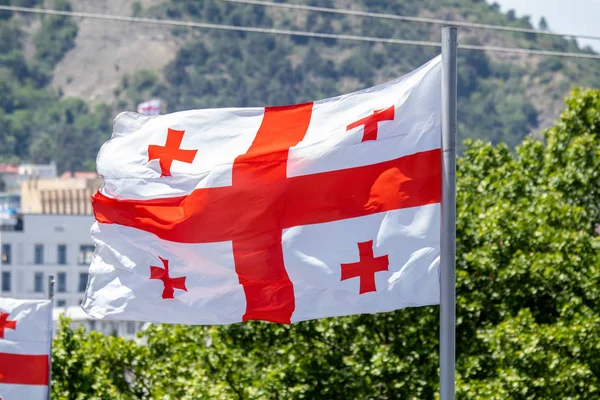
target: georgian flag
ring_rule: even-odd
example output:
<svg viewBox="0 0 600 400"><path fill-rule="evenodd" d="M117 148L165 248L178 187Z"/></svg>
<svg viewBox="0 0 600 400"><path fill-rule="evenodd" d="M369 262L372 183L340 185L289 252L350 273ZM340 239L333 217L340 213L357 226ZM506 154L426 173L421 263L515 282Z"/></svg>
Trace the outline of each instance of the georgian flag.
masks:
<svg viewBox="0 0 600 400"><path fill-rule="evenodd" d="M226 324L253 319L284 323L334 316L389 311L406 307L439 304L440 203L441 199L441 56L407 75L382 85L331 99L284 107L210 109L187 111L153 117L124 112L115 119L113 137L101 148L96 165L105 185L92 198L96 221L91 231L96 247L83 310L97 318L192 324Z"/></svg>
<svg viewBox="0 0 600 400"><path fill-rule="evenodd" d="M139 114L148 115L160 115L161 109L161 101L158 99L151 99L153 100L146 101L141 103L137 105L137 111Z"/></svg>
<svg viewBox="0 0 600 400"><path fill-rule="evenodd" d="M30 400L47 399L50 367L50 355L52 335L52 308L50 300L20 300L0 297L0 400Z"/></svg>

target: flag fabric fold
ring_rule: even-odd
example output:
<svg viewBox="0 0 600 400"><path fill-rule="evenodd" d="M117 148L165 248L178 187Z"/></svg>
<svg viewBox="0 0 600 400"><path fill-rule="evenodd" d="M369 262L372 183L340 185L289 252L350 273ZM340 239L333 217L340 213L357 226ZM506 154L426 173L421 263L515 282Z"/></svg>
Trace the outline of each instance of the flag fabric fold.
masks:
<svg viewBox="0 0 600 400"><path fill-rule="evenodd" d="M263 320L281 323L344 315L381 312L439 303L440 202L441 198L441 57L437 57L415 71L387 83L347 95L293 106L194 110L152 117L126 112L116 117L112 138L100 150L96 166L105 183L92 199L95 219L91 234L96 246L83 308L92 317L186 324L224 324L250 320Z"/></svg>
<svg viewBox="0 0 600 400"><path fill-rule="evenodd" d="M21 300L6 298L0 298L0 399L5 400L21 399L36 400L48 399L51 343L52 337L52 306L50 300Z"/></svg>

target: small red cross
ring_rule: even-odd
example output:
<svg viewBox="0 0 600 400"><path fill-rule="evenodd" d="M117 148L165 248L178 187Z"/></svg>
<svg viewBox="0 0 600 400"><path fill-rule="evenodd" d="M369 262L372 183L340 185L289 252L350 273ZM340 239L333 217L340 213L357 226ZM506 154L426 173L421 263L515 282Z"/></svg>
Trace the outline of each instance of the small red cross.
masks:
<svg viewBox="0 0 600 400"><path fill-rule="evenodd" d="M395 106L391 106L386 109L378 110L374 111L372 114L357 121L347 126L347 131L358 127L364 124L364 129L362 141L363 142L370 140L376 140L378 132L378 123L384 121L390 121L394 120L395 110Z"/></svg>
<svg viewBox="0 0 600 400"><path fill-rule="evenodd" d="M0 312L0 339L4 339L4 330L6 329L10 329L15 330L16 328L16 321L8 321L8 318L9 314L7 313Z"/></svg>
<svg viewBox="0 0 600 400"><path fill-rule="evenodd" d="M171 176L171 165L174 160L180 161L188 163L192 163L198 150L186 150L180 148L185 130L176 130L169 128L166 141L165 146L153 145L148 145L148 154L149 160L159 159L161 170L161 177L167 176Z"/></svg>
<svg viewBox="0 0 600 400"><path fill-rule="evenodd" d="M359 294L376 291L375 274L377 272L388 271L389 260L387 255L378 257L374 257L373 250L373 241L371 240L367 242L359 242L358 244L360 261L358 262L347 264L341 264L341 281L357 277L360 279L359 290Z"/></svg>
<svg viewBox="0 0 600 400"><path fill-rule="evenodd" d="M163 264L164 268L153 266L150 267L150 279L162 280L164 284L164 289L162 294L162 298L165 299L174 298L174 289L182 290L188 292L185 283L186 277L182 277L172 278L169 275L169 261L159 257Z"/></svg>

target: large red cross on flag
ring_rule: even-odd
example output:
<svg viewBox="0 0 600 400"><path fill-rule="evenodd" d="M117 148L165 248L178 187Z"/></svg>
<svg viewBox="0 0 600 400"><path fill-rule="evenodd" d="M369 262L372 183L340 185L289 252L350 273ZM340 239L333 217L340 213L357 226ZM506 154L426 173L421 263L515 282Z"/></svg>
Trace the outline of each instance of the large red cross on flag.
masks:
<svg viewBox="0 0 600 400"><path fill-rule="evenodd" d="M404 77L369 89L331 99L284 107L196 110L151 117L124 112L116 118L113 137L100 151L97 166L105 185L92 199L96 221L91 232L97 248L90 270L91 277L83 307L93 317L191 324L223 324L255 319L284 323L333 316L389 311L405 307L439 303L441 160L440 148L441 62L440 56Z"/></svg>
<svg viewBox="0 0 600 400"><path fill-rule="evenodd" d="M50 300L20 300L0 297L0 398L7 400L13 399L44 400L48 398L48 389L50 360L49 356L50 352L52 331L52 309Z"/></svg>

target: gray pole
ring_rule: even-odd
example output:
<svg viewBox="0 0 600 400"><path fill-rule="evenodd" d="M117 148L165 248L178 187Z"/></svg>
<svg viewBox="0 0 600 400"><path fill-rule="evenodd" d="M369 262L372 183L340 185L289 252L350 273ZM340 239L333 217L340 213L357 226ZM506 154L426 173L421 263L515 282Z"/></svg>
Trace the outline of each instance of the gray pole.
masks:
<svg viewBox="0 0 600 400"><path fill-rule="evenodd" d="M51 312L50 319L51 317L50 325L51 329L50 334L50 344L49 371L48 388L47 399L50 400L51 398L52 374L52 352L53 330L52 332L53 324L53 311L54 303L53 305L54 295L54 286L55 282L54 280L54 276L48 276L48 298L51 302Z"/></svg>
<svg viewBox="0 0 600 400"><path fill-rule="evenodd" d="M455 278L456 234L456 152L457 90L457 31L455 27L443 27L442 32L442 163L441 243L440 266L441 273L440 296L440 400L455 400L455 321L456 315Z"/></svg>
<svg viewBox="0 0 600 400"><path fill-rule="evenodd" d="M48 278L48 299L52 301L53 301L54 297L54 277L55 276L51 275Z"/></svg>

